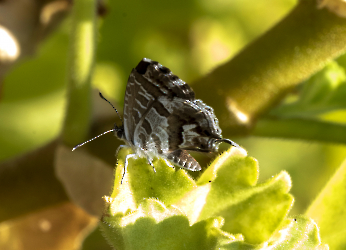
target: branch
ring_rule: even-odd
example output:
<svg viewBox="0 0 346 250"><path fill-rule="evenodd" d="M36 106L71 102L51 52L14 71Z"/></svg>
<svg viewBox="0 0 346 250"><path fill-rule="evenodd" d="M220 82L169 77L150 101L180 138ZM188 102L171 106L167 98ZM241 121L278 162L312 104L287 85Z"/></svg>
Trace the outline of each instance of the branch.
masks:
<svg viewBox="0 0 346 250"><path fill-rule="evenodd" d="M298 118L286 118L282 119L278 118L270 118L266 117L258 121L254 129L252 134L257 136L274 137L292 139L298 139L302 140L322 142L337 143L341 143L346 144L346 125L326 122L322 121L314 120L309 120Z"/></svg>
<svg viewBox="0 0 346 250"><path fill-rule="evenodd" d="M249 133L257 118L266 112L282 99L285 94L295 86L322 68L327 61L338 56L346 50L346 20L327 10L317 8L317 1L313 0L298 1L299 2L287 17L266 33L248 46L229 62L216 69L207 76L198 81L194 86L198 97L214 108L226 135L235 134L239 135ZM212 85L214 95L209 93Z"/></svg>

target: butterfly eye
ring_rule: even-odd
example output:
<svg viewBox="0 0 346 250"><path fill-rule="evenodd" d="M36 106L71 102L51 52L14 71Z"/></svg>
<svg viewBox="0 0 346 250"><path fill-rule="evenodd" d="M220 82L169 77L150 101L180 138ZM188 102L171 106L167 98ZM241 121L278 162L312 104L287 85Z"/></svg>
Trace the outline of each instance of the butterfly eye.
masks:
<svg viewBox="0 0 346 250"><path fill-rule="evenodd" d="M118 138L122 138L123 135L123 131L122 130L118 130L117 132L117 136Z"/></svg>

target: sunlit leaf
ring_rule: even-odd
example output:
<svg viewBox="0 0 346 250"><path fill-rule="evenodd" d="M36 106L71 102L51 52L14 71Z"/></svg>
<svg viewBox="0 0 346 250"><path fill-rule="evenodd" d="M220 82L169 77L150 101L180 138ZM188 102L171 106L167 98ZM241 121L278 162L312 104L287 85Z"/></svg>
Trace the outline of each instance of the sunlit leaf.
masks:
<svg viewBox="0 0 346 250"><path fill-rule="evenodd" d="M234 148L221 155L204 173L196 183L182 170L175 171L169 163L160 159L154 162L156 174L145 158L133 158L129 160L129 164L122 184L120 184L123 174L123 168L126 155L132 151L128 148L122 148L119 153L113 194L106 198L106 210L103 216L101 226L109 242L117 249L137 249L140 245L142 249L261 249L269 245L277 247L285 243L288 249L294 249L297 244L314 248L321 246L317 225L308 219L302 218L288 221L284 219L292 205L293 198L288 192L291 186L290 178L288 174L284 172L261 184L257 184L258 172L258 165L256 160L241 153ZM133 185L138 181L139 185Z"/></svg>
<svg viewBox="0 0 346 250"><path fill-rule="evenodd" d="M346 245L346 240L345 236L346 232L346 198L346 162L344 162L329 181L325 187L314 201L307 210L306 214L317 222L320 227L321 235L323 240L330 245L331 249L345 249Z"/></svg>

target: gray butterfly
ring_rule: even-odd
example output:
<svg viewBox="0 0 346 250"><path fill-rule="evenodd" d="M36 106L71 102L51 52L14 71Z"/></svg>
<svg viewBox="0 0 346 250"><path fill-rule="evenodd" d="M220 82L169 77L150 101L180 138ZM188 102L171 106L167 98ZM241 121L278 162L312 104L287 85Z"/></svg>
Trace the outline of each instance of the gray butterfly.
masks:
<svg viewBox="0 0 346 250"><path fill-rule="evenodd" d="M225 142L236 147L240 146L228 139L222 139L221 130L218 124L218 120L215 115L213 109L202 102L201 100L195 99L195 94L188 84L172 73L169 69L155 61L145 58L143 58L131 73L126 87L123 116L123 125L119 127L115 124L114 128L73 148L73 150L102 135L113 131L119 139L125 141L126 145L134 149L135 153L127 156L125 160L125 173L129 157L146 157L151 165L154 157L161 157L170 161L182 168L192 171L201 171L199 163L186 151L213 152L217 151L220 143ZM107 100L100 94L101 97Z"/></svg>

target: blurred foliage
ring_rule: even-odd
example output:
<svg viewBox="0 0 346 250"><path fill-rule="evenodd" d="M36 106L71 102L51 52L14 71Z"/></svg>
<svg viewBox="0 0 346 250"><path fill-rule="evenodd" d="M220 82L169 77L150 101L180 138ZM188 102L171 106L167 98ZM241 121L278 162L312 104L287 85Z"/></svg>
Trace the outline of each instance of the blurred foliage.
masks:
<svg viewBox="0 0 346 250"><path fill-rule="evenodd" d="M232 1L228 3L221 1L217 4L207 1L180 1L168 2L154 1L144 2L136 1L118 2L110 1L107 5L108 13L100 23L100 29L97 37L99 42L97 52L94 79L94 86L99 88L107 97L116 100L118 107L122 106L127 78L131 70L141 58L146 57L156 60L169 67L183 79L188 82L201 76L217 65L231 57L255 37L259 35L282 17L296 1L286 0L278 3L274 1L250 1L246 3L239 1ZM69 18L38 48L35 58L29 58L19 63L5 78L1 104L0 121L0 143L6 151L1 150L0 161L41 145L53 138L59 133L63 119L64 97L67 63L68 39L71 22ZM16 107L20 102L27 107L34 106L29 110L25 110L20 106L12 114L19 114L28 116L24 124L22 119L8 119L8 110L7 106ZM34 105L41 97L48 103L40 105L43 110L38 109ZM61 114L51 119L45 119L45 113ZM59 100L50 99L49 95L60 95ZM265 14L270 10L271 15Z"/></svg>
<svg viewBox="0 0 346 250"><path fill-rule="evenodd" d="M155 0L151 1L108 1L107 6L108 13L99 22L97 53L93 78L93 86L97 88L121 110L128 75L142 57L146 57L156 60L167 66L188 83L202 77L214 68L230 59L250 42L274 25L297 3L293 0L231 1L179 1L165 2ZM68 42L71 23L69 17L51 36L38 47L35 56L19 62L9 73L4 80L0 106L0 161L5 161L45 144L58 136L61 131L66 103L66 82ZM290 214L300 214L304 212L343 161L346 151L346 146L294 140L269 139L250 136L246 138L232 138L246 149L255 158L260 162L261 168L260 182L270 178L285 169L291 177L293 184L291 191L296 200ZM297 87L278 107L271 111L270 115L282 118L299 118L329 122L343 125L345 121L345 80L346 56L342 56L328 64L325 68ZM109 249L97 229L84 243L83 249ZM302 216L295 232L309 227L314 229L310 233L315 236L317 228L314 223ZM320 196L316 199L329 209L325 203L325 197ZM294 226L288 223L286 230L291 230ZM325 190L333 189L330 182ZM307 215L312 216L311 207ZM322 229L322 241L325 233ZM323 222L327 227L329 222Z"/></svg>
<svg viewBox="0 0 346 250"><path fill-rule="evenodd" d="M323 236L323 239L329 242L330 249L344 249L346 246L346 240L344 236L346 231L345 227L346 221L345 199L341 198L346 196L346 162L344 162L328 182L327 184L314 201L309 207L306 213L309 216L313 218L320 227L320 231Z"/></svg>
<svg viewBox="0 0 346 250"><path fill-rule="evenodd" d="M286 117L293 117L314 118L318 119L320 115L333 111L342 110L346 108L346 101L345 97L346 89L346 74L344 68L336 62L330 62L319 72L314 75L308 80L300 85L297 91L299 95L292 95L286 98L288 103L282 105L271 111L271 114ZM342 120L339 122L344 122L346 120ZM293 101L294 99L298 100Z"/></svg>
<svg viewBox="0 0 346 250"><path fill-rule="evenodd" d="M345 146L332 144L328 145L322 145L315 143L300 141L293 142L287 141L272 141L260 139L253 141L246 139L245 145L251 142L252 145L245 146L250 152L262 162L267 162L280 170L285 169L290 173L294 184L292 190L297 202L293 210L295 214L303 211L322 188L335 170L343 162L345 155ZM329 63L320 71L304 82L299 85L294 92L286 97L281 104L271 111L269 116L279 117L280 119L295 118L301 119L304 121L323 121L328 123L345 125L345 111L346 79L345 68L346 64L342 63L346 57L344 54L336 60ZM251 150L257 151L259 147L268 148L276 148L280 149L261 155L259 155ZM266 177L270 176L273 172L269 169L262 169L262 174ZM325 130L325 134L333 132ZM308 180L309 185L305 185Z"/></svg>

